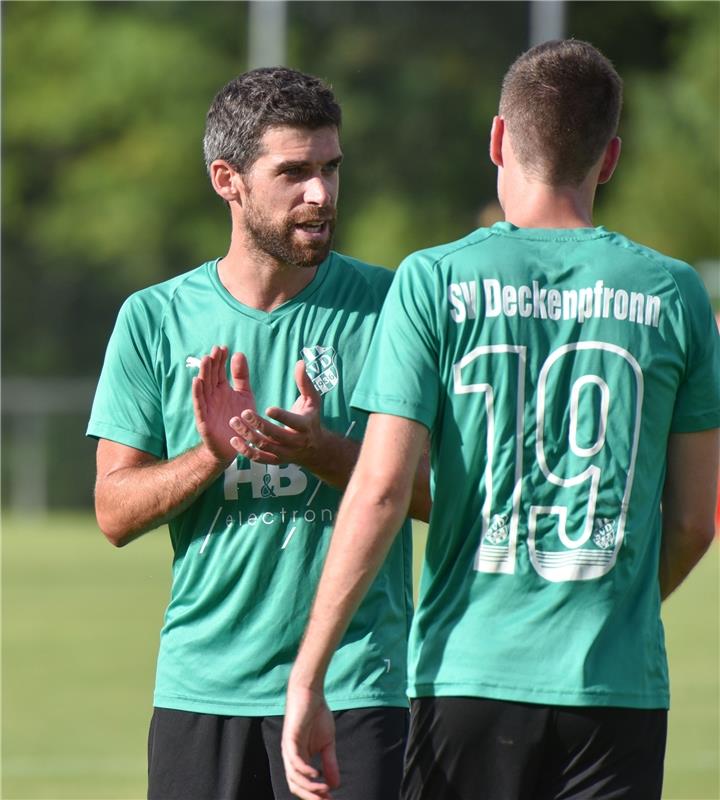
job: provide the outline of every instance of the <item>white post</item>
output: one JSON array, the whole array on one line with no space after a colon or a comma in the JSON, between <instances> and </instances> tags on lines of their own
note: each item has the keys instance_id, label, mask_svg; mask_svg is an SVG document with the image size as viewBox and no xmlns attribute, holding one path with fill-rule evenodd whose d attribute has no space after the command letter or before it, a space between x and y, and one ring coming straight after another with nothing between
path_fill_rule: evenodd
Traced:
<instances>
[{"instance_id":1,"label":"white post","mask_svg":"<svg viewBox=\"0 0 720 800\"><path fill-rule=\"evenodd\" d=\"M564 0L530 0L530 23L529 44L530 48L549 40L557 40L565 38L566 12Z\"/></svg>"},{"instance_id":2,"label":"white post","mask_svg":"<svg viewBox=\"0 0 720 800\"><path fill-rule=\"evenodd\" d=\"M254 68L286 65L287 55L287 17L286 0L250 0L248 7L248 70Z\"/></svg>"}]
</instances>

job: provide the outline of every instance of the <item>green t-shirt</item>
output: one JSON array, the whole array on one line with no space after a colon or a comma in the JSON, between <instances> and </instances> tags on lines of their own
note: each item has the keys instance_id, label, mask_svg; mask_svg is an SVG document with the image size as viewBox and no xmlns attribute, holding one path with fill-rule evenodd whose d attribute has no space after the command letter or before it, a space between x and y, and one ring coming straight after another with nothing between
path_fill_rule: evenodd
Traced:
<instances>
[{"instance_id":1,"label":"green t-shirt","mask_svg":"<svg viewBox=\"0 0 720 800\"><path fill-rule=\"evenodd\" d=\"M411 696L473 696L561 705L599 705L650 708L668 705L668 682L657 573L661 528L661 498L669 433L695 431L720 426L720 360L717 329L705 290L692 268L600 228L562 230L522 229L500 222L456 242L410 255L398 270L352 402L361 409L412 418L430 429L433 505L418 605L411 630L409 680Z\"/></svg>"},{"instance_id":2,"label":"green t-shirt","mask_svg":"<svg viewBox=\"0 0 720 800\"><path fill-rule=\"evenodd\" d=\"M156 706L206 713L244 716L282 714L289 670L296 655L327 548L341 494L296 465L265 466L240 456L200 498L168 524L174 552L172 593L161 634L154 701ZM259 412L271 404L289 408L297 397L293 366L301 356L323 399L322 424L339 435L361 440L368 415L351 410L349 403L393 273L334 253L320 265L314 280L294 298L269 313L246 307L232 297L218 279L216 261L132 295L123 306L110 340L87 433L118 442L169 459L200 443L192 410L191 385L200 357L217 344L246 353ZM407 523L332 660L326 685L328 701L332 709L405 705L407 641L411 617L411 533Z\"/></svg>"}]
</instances>

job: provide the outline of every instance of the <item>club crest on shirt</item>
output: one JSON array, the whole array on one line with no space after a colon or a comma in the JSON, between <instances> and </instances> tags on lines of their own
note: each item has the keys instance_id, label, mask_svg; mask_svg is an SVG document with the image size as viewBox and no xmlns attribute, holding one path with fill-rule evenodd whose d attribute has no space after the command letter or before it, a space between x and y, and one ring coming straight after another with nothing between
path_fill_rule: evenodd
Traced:
<instances>
[{"instance_id":1,"label":"club crest on shirt","mask_svg":"<svg viewBox=\"0 0 720 800\"><path fill-rule=\"evenodd\" d=\"M616 521L609 518L599 518L594 521L592 540L600 549L606 549L614 545L616 534Z\"/></svg>"},{"instance_id":2,"label":"club crest on shirt","mask_svg":"<svg viewBox=\"0 0 720 800\"><path fill-rule=\"evenodd\" d=\"M494 515L486 532L484 539L491 544L496 545L504 543L507 539L509 534L507 526L507 517L503 515Z\"/></svg>"},{"instance_id":3,"label":"club crest on shirt","mask_svg":"<svg viewBox=\"0 0 720 800\"><path fill-rule=\"evenodd\" d=\"M301 353L306 366L306 370L315 388L321 396L335 388L339 381L339 375L336 362L337 356L335 349L329 346L316 345L309 347L303 347Z\"/></svg>"}]
</instances>

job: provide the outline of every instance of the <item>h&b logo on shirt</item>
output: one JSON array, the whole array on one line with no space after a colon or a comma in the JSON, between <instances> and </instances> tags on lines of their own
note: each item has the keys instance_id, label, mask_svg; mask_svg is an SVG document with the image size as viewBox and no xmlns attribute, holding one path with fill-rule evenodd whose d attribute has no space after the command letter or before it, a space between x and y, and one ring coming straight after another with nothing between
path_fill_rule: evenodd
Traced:
<instances>
[{"instance_id":1,"label":"h&b logo on shirt","mask_svg":"<svg viewBox=\"0 0 720 800\"><path fill-rule=\"evenodd\" d=\"M266 499L301 494L307 487L307 476L296 464L278 465L266 465L251 461L248 468L240 468L237 462L226 469L224 476L224 494L226 500L239 500L239 484L250 484L253 499Z\"/></svg>"}]
</instances>

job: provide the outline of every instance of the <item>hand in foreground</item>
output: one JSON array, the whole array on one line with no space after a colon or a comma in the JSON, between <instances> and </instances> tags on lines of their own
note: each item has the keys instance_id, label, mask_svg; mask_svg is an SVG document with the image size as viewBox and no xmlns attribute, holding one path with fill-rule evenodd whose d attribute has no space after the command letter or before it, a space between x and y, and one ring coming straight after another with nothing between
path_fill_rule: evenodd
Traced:
<instances>
[{"instance_id":1,"label":"hand in foreground","mask_svg":"<svg viewBox=\"0 0 720 800\"><path fill-rule=\"evenodd\" d=\"M255 411L255 400L250 384L248 363L244 353L235 353L231 360L232 388L228 381L226 371L228 348L214 346L210 354L202 357L198 375L193 379L192 394L196 425L205 445L217 459L230 462L238 455L230 440L234 433L227 423L229 419L248 410Z\"/></svg>"},{"instance_id":2,"label":"hand in foreground","mask_svg":"<svg viewBox=\"0 0 720 800\"><path fill-rule=\"evenodd\" d=\"M276 407L266 408L266 415L282 424L275 424L257 414L254 409L248 409L230 419L230 425L236 434L230 441L237 452L253 460L268 464L296 463L311 468L322 458L323 430L321 424L321 398L306 372L304 362L300 359L295 366L295 379L300 395L289 410Z\"/></svg>"},{"instance_id":3,"label":"hand in foreground","mask_svg":"<svg viewBox=\"0 0 720 800\"><path fill-rule=\"evenodd\" d=\"M288 687L288 691L282 737L282 755L289 787L292 793L303 800L332 800L331 790L339 786L340 780L335 748L335 725L333 716L322 694L303 688ZM322 767L320 772L310 764L311 757L320 754Z\"/></svg>"}]
</instances>

